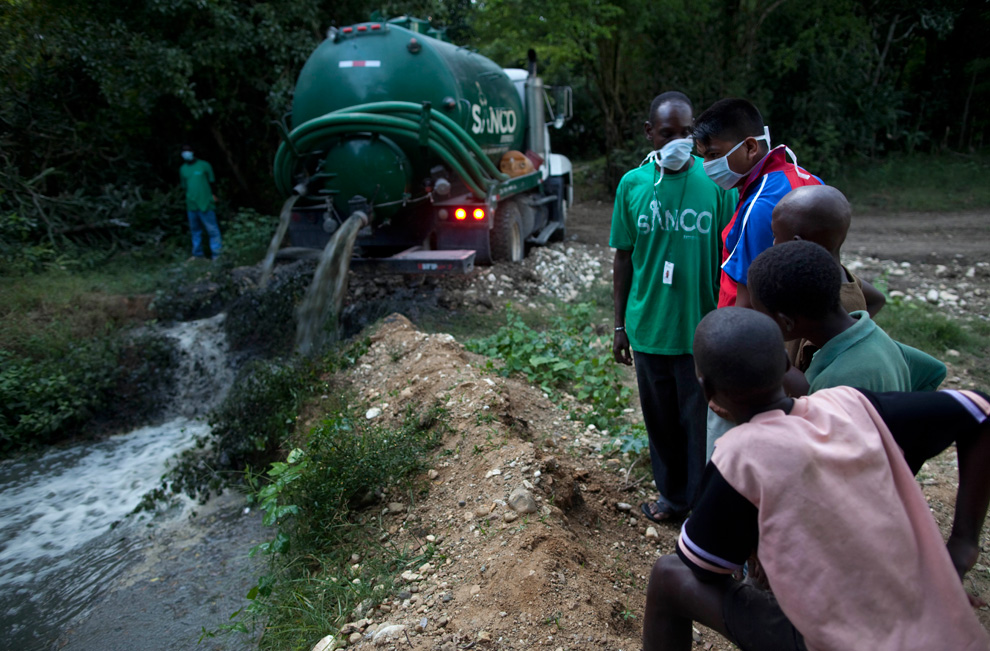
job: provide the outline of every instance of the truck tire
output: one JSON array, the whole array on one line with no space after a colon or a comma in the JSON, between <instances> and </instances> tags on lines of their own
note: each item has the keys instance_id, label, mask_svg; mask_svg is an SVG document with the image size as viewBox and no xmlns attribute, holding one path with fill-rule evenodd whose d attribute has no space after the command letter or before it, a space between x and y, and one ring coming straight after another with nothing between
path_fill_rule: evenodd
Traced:
<instances>
[{"instance_id":1,"label":"truck tire","mask_svg":"<svg viewBox=\"0 0 990 651\"><path fill-rule=\"evenodd\" d=\"M495 212L493 227L490 233L490 244L492 260L496 262L500 261L519 262L523 260L525 252L519 207L511 199L501 203Z\"/></svg>"},{"instance_id":2,"label":"truck tire","mask_svg":"<svg viewBox=\"0 0 990 651\"><path fill-rule=\"evenodd\" d=\"M566 238L566 225L568 209L567 200L567 188L563 177L551 177L547 182L547 190L552 194L556 195L556 201L550 203L550 213L549 217L550 221L559 222L560 226L551 234L548 240L550 242L563 242Z\"/></svg>"}]
</instances>

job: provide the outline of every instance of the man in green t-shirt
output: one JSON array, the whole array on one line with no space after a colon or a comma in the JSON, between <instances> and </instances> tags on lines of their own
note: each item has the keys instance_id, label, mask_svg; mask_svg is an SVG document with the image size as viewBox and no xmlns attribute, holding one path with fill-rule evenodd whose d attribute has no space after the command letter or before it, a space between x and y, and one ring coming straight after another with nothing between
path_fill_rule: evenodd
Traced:
<instances>
[{"instance_id":1,"label":"man in green t-shirt","mask_svg":"<svg viewBox=\"0 0 990 651\"><path fill-rule=\"evenodd\" d=\"M627 173L618 185L611 227L610 246L616 249L613 282L615 313L614 355L616 362L635 366L645 424L648 433L653 474L660 497L656 502L640 505L645 517L657 522L685 515L690 509L705 466L707 402L696 379L692 350L694 331L701 318L717 307L721 234L735 210L736 190L722 190L707 177L700 160L692 152L693 109L690 100L680 92L666 92L654 98L644 130L655 151L647 158L648 163Z\"/></svg>"},{"instance_id":2,"label":"man in green t-shirt","mask_svg":"<svg viewBox=\"0 0 990 651\"><path fill-rule=\"evenodd\" d=\"M203 239L204 232L208 235L211 254L214 261L218 260L222 249L221 235L217 223L215 212L215 198L211 186L215 179L212 167L208 162L197 159L191 146L185 145L182 149L183 163L179 170L181 186L185 192L187 215L191 231L193 258L200 259L204 258Z\"/></svg>"}]
</instances>

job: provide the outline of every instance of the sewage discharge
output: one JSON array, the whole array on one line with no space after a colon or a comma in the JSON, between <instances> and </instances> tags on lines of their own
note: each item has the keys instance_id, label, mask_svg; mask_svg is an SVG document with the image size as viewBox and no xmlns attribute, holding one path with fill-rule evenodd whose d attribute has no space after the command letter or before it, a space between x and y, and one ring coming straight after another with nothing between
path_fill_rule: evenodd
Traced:
<instances>
[{"instance_id":1,"label":"sewage discharge","mask_svg":"<svg viewBox=\"0 0 990 651\"><path fill-rule=\"evenodd\" d=\"M358 211L350 216L335 233L322 252L314 277L297 312L296 352L306 357L318 351L323 342L324 326L332 316L334 325L341 310L343 297L347 284L347 274L358 232L370 221L364 212Z\"/></svg>"},{"instance_id":2,"label":"sewage discharge","mask_svg":"<svg viewBox=\"0 0 990 651\"><path fill-rule=\"evenodd\" d=\"M63 626L84 612L129 564L140 557L142 536L125 534L138 524L127 517L147 492L157 487L170 459L210 432L202 416L223 398L233 379L220 315L208 319L177 324L162 333L175 340L179 356L175 397L162 422L97 442L52 449L38 455L30 454L0 462L0 628L4 641L0 647L22 651L47 650Z\"/></svg>"},{"instance_id":3,"label":"sewage discharge","mask_svg":"<svg viewBox=\"0 0 990 651\"><path fill-rule=\"evenodd\" d=\"M265 257L262 264L262 272L259 284L259 288L265 288L270 279L273 270L275 258L279 248L286 234L291 216L291 211L300 195L294 194L283 204L277 229L271 241Z\"/></svg>"}]
</instances>

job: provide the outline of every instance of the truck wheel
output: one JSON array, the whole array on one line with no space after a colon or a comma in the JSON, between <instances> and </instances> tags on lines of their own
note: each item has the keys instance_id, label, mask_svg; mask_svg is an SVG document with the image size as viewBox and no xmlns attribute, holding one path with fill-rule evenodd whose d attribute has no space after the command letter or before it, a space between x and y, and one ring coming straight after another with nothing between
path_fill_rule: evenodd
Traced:
<instances>
[{"instance_id":1,"label":"truck wheel","mask_svg":"<svg viewBox=\"0 0 990 651\"><path fill-rule=\"evenodd\" d=\"M493 261L503 261L518 262L523 260L525 253L519 208L513 201L505 201L496 210L493 227L490 233L490 246Z\"/></svg>"},{"instance_id":2,"label":"truck wheel","mask_svg":"<svg viewBox=\"0 0 990 651\"><path fill-rule=\"evenodd\" d=\"M562 177L553 177L547 180L547 188L551 193L556 195L557 200L550 204L551 208L550 221L560 222L560 226L550 236L548 242L561 242L565 240L566 236L566 225L568 209L567 200L567 189Z\"/></svg>"}]
</instances>

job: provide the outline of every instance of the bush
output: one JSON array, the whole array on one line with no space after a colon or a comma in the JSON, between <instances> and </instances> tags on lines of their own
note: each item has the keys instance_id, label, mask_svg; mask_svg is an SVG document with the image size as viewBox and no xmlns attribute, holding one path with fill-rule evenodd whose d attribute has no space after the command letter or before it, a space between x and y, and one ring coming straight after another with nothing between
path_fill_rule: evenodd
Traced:
<instances>
[{"instance_id":1,"label":"bush","mask_svg":"<svg viewBox=\"0 0 990 651\"><path fill-rule=\"evenodd\" d=\"M223 233L223 243L224 257L232 261L233 266L258 264L264 257L279 220L269 215L264 215L252 209L240 209L228 223Z\"/></svg>"},{"instance_id":2,"label":"bush","mask_svg":"<svg viewBox=\"0 0 990 651\"><path fill-rule=\"evenodd\" d=\"M428 454L449 430L446 411L436 405L420 413L409 409L400 428L393 429L369 423L361 412L342 403L308 434L302 448L292 449L285 462L273 463L266 476L270 482L256 490L252 497L265 512L264 524L276 527L275 537L251 551L271 555L271 569L248 594L250 614L266 621L262 649L310 649L314 640L343 625L350 612L360 603L377 603L391 594L393 576L403 569L428 559L433 554L430 548L418 556L374 544L376 533L352 517L351 510L362 503L375 502L384 489L404 483L405 478L424 467ZM360 548L362 557L359 576L351 572L350 552ZM235 625L230 627L246 631L246 625Z\"/></svg>"},{"instance_id":3,"label":"bush","mask_svg":"<svg viewBox=\"0 0 990 651\"><path fill-rule=\"evenodd\" d=\"M505 376L519 373L553 397L563 390L572 393L578 402L590 405L591 411L571 413L573 416L602 429L612 427L628 405L632 391L622 385L620 371L613 359L610 340L598 334L592 323L592 306L588 304L568 306L565 316L552 318L550 327L543 332L532 329L510 305L506 312L507 324L491 336L469 342L466 347L471 351L499 359L503 364L497 368L491 360L487 366Z\"/></svg>"},{"instance_id":4,"label":"bush","mask_svg":"<svg viewBox=\"0 0 990 651\"><path fill-rule=\"evenodd\" d=\"M174 348L161 337L146 335L129 343L120 338L106 337L71 344L65 351L55 351L45 359L31 360L0 350L0 454L5 455L15 451L53 442L77 434L83 425L95 418L107 429L116 429L154 413L161 404L155 400L172 376L167 371L174 363Z\"/></svg>"}]
</instances>

